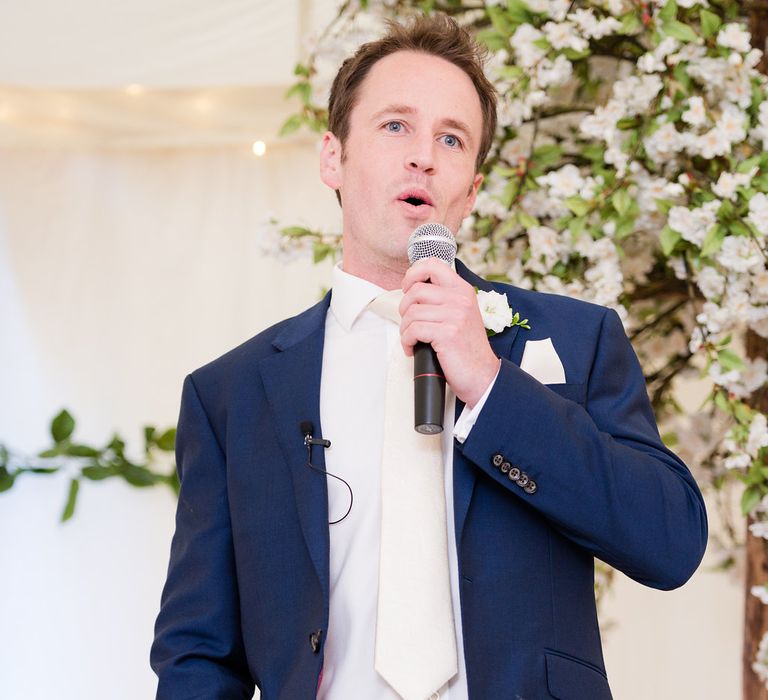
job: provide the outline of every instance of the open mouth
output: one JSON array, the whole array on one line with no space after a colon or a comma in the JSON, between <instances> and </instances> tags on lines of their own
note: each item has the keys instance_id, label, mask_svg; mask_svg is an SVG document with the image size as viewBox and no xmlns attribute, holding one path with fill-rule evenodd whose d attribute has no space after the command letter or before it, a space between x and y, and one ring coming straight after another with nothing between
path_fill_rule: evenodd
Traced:
<instances>
[{"instance_id":1,"label":"open mouth","mask_svg":"<svg viewBox=\"0 0 768 700\"><path fill-rule=\"evenodd\" d=\"M422 191L405 191L398 199L403 202L415 207L428 206L432 206L433 204L426 193Z\"/></svg>"}]
</instances>

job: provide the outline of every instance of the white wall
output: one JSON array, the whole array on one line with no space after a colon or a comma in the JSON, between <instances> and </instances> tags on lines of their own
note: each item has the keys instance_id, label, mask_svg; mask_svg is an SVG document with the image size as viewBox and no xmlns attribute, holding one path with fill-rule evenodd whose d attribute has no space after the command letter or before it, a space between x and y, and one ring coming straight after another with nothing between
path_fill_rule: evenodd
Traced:
<instances>
[{"instance_id":1,"label":"white wall","mask_svg":"<svg viewBox=\"0 0 768 700\"><path fill-rule=\"evenodd\" d=\"M49 152L25 150L0 151L0 441L31 453L45 446L48 419L62 406L68 406L79 420L78 437L104 443L115 428L125 433L135 450L145 421L165 426L174 423L183 375L273 322L312 303L328 277L328 266L317 268L306 262L284 266L260 255L255 237L258 220L270 209L287 223L312 222L332 230L339 217L334 198L317 181L316 151L312 145L273 149L263 161L237 149L172 152ZM76 516L66 525L57 524L66 493L66 477L29 477L0 498L0 573L0 697L4 700L133 700L152 697L156 682L146 662L172 535L174 498L165 490L140 491L119 483L84 483ZM623 700L718 700L739 697L742 589L726 575L702 571L681 591L664 593L644 589L621 576L605 613L615 624L606 637L606 662L616 698Z\"/></svg>"}]
</instances>

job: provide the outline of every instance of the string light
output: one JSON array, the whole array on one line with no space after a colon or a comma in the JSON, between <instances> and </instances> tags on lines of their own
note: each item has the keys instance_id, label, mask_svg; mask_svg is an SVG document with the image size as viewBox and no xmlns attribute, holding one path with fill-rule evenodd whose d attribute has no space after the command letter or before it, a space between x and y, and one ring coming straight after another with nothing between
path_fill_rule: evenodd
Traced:
<instances>
[{"instance_id":1,"label":"string light","mask_svg":"<svg viewBox=\"0 0 768 700\"><path fill-rule=\"evenodd\" d=\"M266 151L266 145L264 141L258 140L253 143L252 149L254 156L260 157L264 155Z\"/></svg>"}]
</instances>

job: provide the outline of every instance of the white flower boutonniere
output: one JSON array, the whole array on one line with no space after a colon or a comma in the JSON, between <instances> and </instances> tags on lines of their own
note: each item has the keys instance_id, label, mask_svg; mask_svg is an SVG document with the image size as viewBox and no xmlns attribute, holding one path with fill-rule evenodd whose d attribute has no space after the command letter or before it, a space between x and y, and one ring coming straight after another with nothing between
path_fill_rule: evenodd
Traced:
<instances>
[{"instance_id":1,"label":"white flower boutonniere","mask_svg":"<svg viewBox=\"0 0 768 700\"><path fill-rule=\"evenodd\" d=\"M488 336L492 336L509 327L518 326L530 330L528 319L520 319L519 311L514 313L507 300L506 296L495 291L485 291L476 289L479 308Z\"/></svg>"}]
</instances>

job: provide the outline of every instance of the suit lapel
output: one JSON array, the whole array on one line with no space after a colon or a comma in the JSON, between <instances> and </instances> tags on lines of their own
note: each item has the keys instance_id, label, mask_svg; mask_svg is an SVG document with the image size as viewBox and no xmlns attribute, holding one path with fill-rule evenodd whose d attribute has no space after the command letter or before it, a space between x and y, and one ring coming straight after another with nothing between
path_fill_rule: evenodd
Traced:
<instances>
[{"instance_id":1,"label":"suit lapel","mask_svg":"<svg viewBox=\"0 0 768 700\"><path fill-rule=\"evenodd\" d=\"M259 367L277 437L292 477L297 511L306 543L326 600L329 595L329 541L327 484L325 476L307 467L307 450L303 443L300 422L312 421L315 436L321 435L319 403L325 321L330 298L330 292L323 300L297 317L288 320L272 342L277 352L261 361ZM324 450L316 445L312 450L312 465L325 471Z\"/></svg>"},{"instance_id":2,"label":"suit lapel","mask_svg":"<svg viewBox=\"0 0 768 700\"><path fill-rule=\"evenodd\" d=\"M477 475L477 467L464 457L458 446L454 444L454 460L453 473L454 485L454 509L455 529L457 546L460 546L462 532L473 493ZM490 343L496 355L501 358L511 359L512 347L517 337L519 327L515 326L489 338ZM490 282L474 274L460 261L456 259L456 271L465 280L480 290L493 291L494 287ZM464 403L457 399L456 406L455 421L459 418L464 408ZM514 310L518 309L508 295L509 301Z\"/></svg>"}]
</instances>

